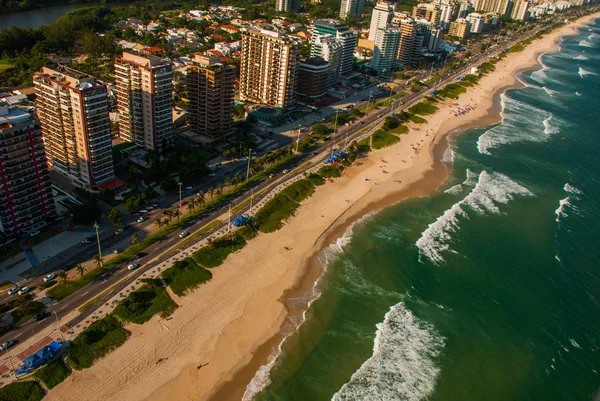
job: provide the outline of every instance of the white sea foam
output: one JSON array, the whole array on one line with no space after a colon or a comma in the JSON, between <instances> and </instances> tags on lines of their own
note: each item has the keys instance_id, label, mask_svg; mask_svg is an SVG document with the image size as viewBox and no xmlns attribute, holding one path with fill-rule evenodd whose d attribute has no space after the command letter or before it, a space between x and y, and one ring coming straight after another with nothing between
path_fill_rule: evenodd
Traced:
<instances>
[{"instance_id":1,"label":"white sea foam","mask_svg":"<svg viewBox=\"0 0 600 401\"><path fill-rule=\"evenodd\" d=\"M573 58L576 60L588 60L588 57L587 57L583 55L577 55L579 56Z\"/></svg>"},{"instance_id":2,"label":"white sea foam","mask_svg":"<svg viewBox=\"0 0 600 401\"><path fill-rule=\"evenodd\" d=\"M579 195L583 195L583 192L577 188L573 186L568 183L566 183L563 189L569 194L566 198L559 200L559 207L555 210L556 218L556 222L560 222L564 218L568 217L567 209L569 209L576 212L577 210L575 206L573 205L572 200L576 200L579 199Z\"/></svg>"},{"instance_id":3,"label":"white sea foam","mask_svg":"<svg viewBox=\"0 0 600 401\"><path fill-rule=\"evenodd\" d=\"M538 135L542 132L541 127L546 128L543 121L553 114L535 107L529 104L510 98L505 94L501 94L502 113L501 111L502 123L489 129L479 137L477 143L478 149L481 154L491 155L491 150L500 146L516 142L526 141L541 142L547 140L547 135ZM538 120L542 115L542 121Z\"/></svg>"},{"instance_id":4,"label":"white sea foam","mask_svg":"<svg viewBox=\"0 0 600 401\"><path fill-rule=\"evenodd\" d=\"M533 196L532 192L501 173L490 173L483 171L479 176L478 182L470 193L463 199L448 209L422 233L416 244L419 250L419 254L426 257L435 264L440 264L444 261L443 253L450 250L450 243L453 233L459 229L459 217L468 218L467 210L472 210L480 214L491 213L501 213L497 204L506 204L517 195L524 196Z\"/></svg>"},{"instance_id":5,"label":"white sea foam","mask_svg":"<svg viewBox=\"0 0 600 401\"><path fill-rule=\"evenodd\" d=\"M593 45L589 42L586 40L582 40L579 42L579 46L584 47L593 47Z\"/></svg>"},{"instance_id":6,"label":"white sea foam","mask_svg":"<svg viewBox=\"0 0 600 401\"><path fill-rule=\"evenodd\" d=\"M550 89L544 86L543 89L546 93L552 97L553 97L554 94L559 93L559 91L553 90Z\"/></svg>"},{"instance_id":7,"label":"white sea foam","mask_svg":"<svg viewBox=\"0 0 600 401\"><path fill-rule=\"evenodd\" d=\"M578 72L582 79L586 76L589 75L597 75L597 74L591 71L585 70L584 68L580 67L579 68Z\"/></svg>"},{"instance_id":8,"label":"white sea foam","mask_svg":"<svg viewBox=\"0 0 600 401\"><path fill-rule=\"evenodd\" d=\"M544 84L549 79L545 71L549 68L544 64L542 57L543 57L545 53L543 53L539 55L537 59L538 63L542 66L542 68L533 72L530 77L535 81L541 84Z\"/></svg>"},{"instance_id":9,"label":"white sea foam","mask_svg":"<svg viewBox=\"0 0 600 401\"><path fill-rule=\"evenodd\" d=\"M580 96L582 95L578 92L576 92L574 93L578 96Z\"/></svg>"},{"instance_id":10,"label":"white sea foam","mask_svg":"<svg viewBox=\"0 0 600 401\"><path fill-rule=\"evenodd\" d=\"M470 187L474 186L477 182L478 174L473 172L469 169L466 169L466 177L465 182L464 180L462 184L457 184L445 190L444 192L449 194L456 195L460 194L463 191L464 187L462 186L470 186Z\"/></svg>"},{"instance_id":11,"label":"white sea foam","mask_svg":"<svg viewBox=\"0 0 600 401\"><path fill-rule=\"evenodd\" d=\"M555 134L560 132L560 130L557 126L553 126L549 123L552 121L552 115L549 116L549 117L542 121L545 128L544 133L548 135Z\"/></svg>"},{"instance_id":12,"label":"white sea foam","mask_svg":"<svg viewBox=\"0 0 600 401\"><path fill-rule=\"evenodd\" d=\"M449 163L453 163L455 156L454 151L453 151L451 146L448 146L448 147L445 151L442 158L442 162Z\"/></svg>"},{"instance_id":13,"label":"white sea foam","mask_svg":"<svg viewBox=\"0 0 600 401\"><path fill-rule=\"evenodd\" d=\"M566 183L564 187L564 191L570 193L570 194L579 195L583 194L583 192L579 189L573 186L568 183Z\"/></svg>"},{"instance_id":14,"label":"white sea foam","mask_svg":"<svg viewBox=\"0 0 600 401\"><path fill-rule=\"evenodd\" d=\"M590 33L592 34L588 35L588 39L591 40L592 40L596 37L598 36L594 33Z\"/></svg>"},{"instance_id":15,"label":"white sea foam","mask_svg":"<svg viewBox=\"0 0 600 401\"><path fill-rule=\"evenodd\" d=\"M576 342L574 338L570 338L569 341L574 348L581 349L581 346Z\"/></svg>"},{"instance_id":16,"label":"white sea foam","mask_svg":"<svg viewBox=\"0 0 600 401\"><path fill-rule=\"evenodd\" d=\"M568 215L565 210L568 205L571 205L569 196L565 198L560 200L559 203L559 207L555 210L556 218L556 222L560 222L561 218L567 217Z\"/></svg>"},{"instance_id":17,"label":"white sea foam","mask_svg":"<svg viewBox=\"0 0 600 401\"><path fill-rule=\"evenodd\" d=\"M392 307L385 316L384 321L378 324L373 350L373 354L352 376L349 382L345 384L333 397L332 401L362 401L397 400L416 401L424 399L433 392L440 369L436 361L444 345L444 338L437 333L432 325L419 319L406 309L403 303L398 303Z\"/></svg>"},{"instance_id":18,"label":"white sea foam","mask_svg":"<svg viewBox=\"0 0 600 401\"><path fill-rule=\"evenodd\" d=\"M349 226L342 237L338 239L328 247L323 250L320 256L320 261L324 269L322 274L314 283L312 288L303 301L307 303L307 305L299 320L294 322L290 319L286 322L289 324L281 329L284 336L282 340L275 349L269 356L267 363L263 365L258 369L253 378L247 386L243 396L242 401L250 401L265 388L271 383L270 374L277 360L281 354L283 345L289 336L297 331L300 326L306 321L306 314L312 303L319 298L321 294L319 284L328 265L339 256L347 244L352 240L353 230L355 226L373 216L377 212L371 212L359 219Z\"/></svg>"},{"instance_id":19,"label":"white sea foam","mask_svg":"<svg viewBox=\"0 0 600 401\"><path fill-rule=\"evenodd\" d=\"M445 190L444 192L448 194L457 195L461 193L463 189L462 185L461 184L457 184Z\"/></svg>"}]
</instances>

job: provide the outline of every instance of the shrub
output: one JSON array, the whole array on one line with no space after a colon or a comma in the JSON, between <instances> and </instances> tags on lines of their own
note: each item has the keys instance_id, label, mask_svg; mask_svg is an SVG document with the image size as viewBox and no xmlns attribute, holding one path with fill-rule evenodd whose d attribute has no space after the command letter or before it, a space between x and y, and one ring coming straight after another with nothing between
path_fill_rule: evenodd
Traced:
<instances>
[{"instance_id":1,"label":"shrub","mask_svg":"<svg viewBox=\"0 0 600 401\"><path fill-rule=\"evenodd\" d=\"M460 84L456 83L451 83L442 89L439 93L439 95L446 97L448 97L454 99L458 99L460 95L461 94L466 92L466 90L464 86Z\"/></svg>"},{"instance_id":2,"label":"shrub","mask_svg":"<svg viewBox=\"0 0 600 401\"><path fill-rule=\"evenodd\" d=\"M193 254L192 259L199 265L206 268L212 268L221 265L230 253L234 252L241 249L246 245L246 241L240 236L234 233L217 239L211 243L201 248Z\"/></svg>"},{"instance_id":3,"label":"shrub","mask_svg":"<svg viewBox=\"0 0 600 401\"><path fill-rule=\"evenodd\" d=\"M410 114L409 116L409 120L414 123L417 124L422 124L427 123L427 120L423 118L413 114Z\"/></svg>"},{"instance_id":4,"label":"shrub","mask_svg":"<svg viewBox=\"0 0 600 401\"><path fill-rule=\"evenodd\" d=\"M114 312L117 317L124 321L138 324L142 324L149 320L156 314L160 314L161 317L166 317L173 313L178 306L171 298L168 294L166 290L162 287L147 282L144 286L132 293L121 303L116 307Z\"/></svg>"},{"instance_id":5,"label":"shrub","mask_svg":"<svg viewBox=\"0 0 600 401\"><path fill-rule=\"evenodd\" d=\"M278 194L264 205L255 215L257 227L259 231L266 233L273 232L277 230L283 226L283 221L294 214L298 204L287 197Z\"/></svg>"},{"instance_id":6,"label":"shrub","mask_svg":"<svg viewBox=\"0 0 600 401\"><path fill-rule=\"evenodd\" d=\"M286 196L292 200L299 202L311 196L314 192L314 186L308 179L304 179L295 182L284 189L280 193L281 195Z\"/></svg>"},{"instance_id":7,"label":"shrub","mask_svg":"<svg viewBox=\"0 0 600 401\"><path fill-rule=\"evenodd\" d=\"M45 386L49 389L51 389L62 382L70 375L70 371L65 364L63 360L59 358L53 361L36 372L35 376L42 381Z\"/></svg>"},{"instance_id":8,"label":"shrub","mask_svg":"<svg viewBox=\"0 0 600 401\"><path fill-rule=\"evenodd\" d=\"M400 140L397 136L388 133L382 130L377 130L373 135L373 139L372 144L373 148L378 149L392 145Z\"/></svg>"},{"instance_id":9,"label":"shrub","mask_svg":"<svg viewBox=\"0 0 600 401\"><path fill-rule=\"evenodd\" d=\"M366 138L357 143L357 151L361 153L367 153L371 151L371 149L370 144L369 146L370 141L369 137Z\"/></svg>"},{"instance_id":10,"label":"shrub","mask_svg":"<svg viewBox=\"0 0 600 401\"><path fill-rule=\"evenodd\" d=\"M313 173L306 178L315 186L320 186L325 184L325 179L320 175Z\"/></svg>"},{"instance_id":11,"label":"shrub","mask_svg":"<svg viewBox=\"0 0 600 401\"><path fill-rule=\"evenodd\" d=\"M389 131L391 133L396 135L400 135L405 134L408 132L408 128L405 126L404 125L400 125L400 126L396 128Z\"/></svg>"},{"instance_id":12,"label":"shrub","mask_svg":"<svg viewBox=\"0 0 600 401\"><path fill-rule=\"evenodd\" d=\"M20 298L24 301L14 306L16 308L12 310L11 314L13 318L13 326L18 326L26 322L31 319L36 315L40 313L45 310L45 305L39 302L33 301L32 302L29 298L23 297Z\"/></svg>"},{"instance_id":13,"label":"shrub","mask_svg":"<svg viewBox=\"0 0 600 401\"><path fill-rule=\"evenodd\" d=\"M91 367L95 360L101 358L124 343L129 335L129 332L122 327L122 323L113 315L109 315L95 322L83 331L72 341L71 346L67 354L67 361L74 369L79 370Z\"/></svg>"},{"instance_id":14,"label":"shrub","mask_svg":"<svg viewBox=\"0 0 600 401\"><path fill-rule=\"evenodd\" d=\"M247 241L257 236L257 232L253 226L249 223L247 223L247 224L238 230L237 229L236 234L240 236L246 240Z\"/></svg>"},{"instance_id":15,"label":"shrub","mask_svg":"<svg viewBox=\"0 0 600 401\"><path fill-rule=\"evenodd\" d=\"M525 48L525 46L521 44L517 44L508 49L508 51L509 53L520 52L524 50Z\"/></svg>"},{"instance_id":16,"label":"shrub","mask_svg":"<svg viewBox=\"0 0 600 401\"><path fill-rule=\"evenodd\" d=\"M38 383L34 381L22 381L20 382L14 382L0 388L0 401L40 401L44 396L44 391Z\"/></svg>"},{"instance_id":17,"label":"shrub","mask_svg":"<svg viewBox=\"0 0 600 401\"><path fill-rule=\"evenodd\" d=\"M318 174L325 178L336 178L341 176L340 168L336 166L330 165L326 166L325 166L318 170Z\"/></svg>"},{"instance_id":18,"label":"shrub","mask_svg":"<svg viewBox=\"0 0 600 401\"><path fill-rule=\"evenodd\" d=\"M409 112L412 114L423 115L429 115L434 113L437 111L437 107L426 101L423 101L409 108Z\"/></svg>"},{"instance_id":19,"label":"shrub","mask_svg":"<svg viewBox=\"0 0 600 401\"><path fill-rule=\"evenodd\" d=\"M57 282L56 280L50 280L52 281L45 282L40 285L39 288L41 290L52 287L53 286L58 283Z\"/></svg>"},{"instance_id":20,"label":"shrub","mask_svg":"<svg viewBox=\"0 0 600 401\"><path fill-rule=\"evenodd\" d=\"M186 258L182 260L175 262L172 267L165 270L161 273L161 276L174 293L179 296L185 295L188 291L197 287L205 282L209 281L212 277L212 273L208 270L196 265L194 261L190 258Z\"/></svg>"}]
</instances>

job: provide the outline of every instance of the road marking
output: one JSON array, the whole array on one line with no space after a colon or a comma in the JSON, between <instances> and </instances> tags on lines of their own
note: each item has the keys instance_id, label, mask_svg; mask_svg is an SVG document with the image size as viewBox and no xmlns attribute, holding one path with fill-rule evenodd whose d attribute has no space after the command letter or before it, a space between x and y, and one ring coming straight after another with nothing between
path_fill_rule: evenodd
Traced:
<instances>
[{"instance_id":1,"label":"road marking","mask_svg":"<svg viewBox=\"0 0 600 401\"><path fill-rule=\"evenodd\" d=\"M88 294L90 292L88 291L87 291L80 296L84 296Z\"/></svg>"},{"instance_id":2,"label":"road marking","mask_svg":"<svg viewBox=\"0 0 600 401\"><path fill-rule=\"evenodd\" d=\"M16 338L20 337L20 336L24 333L20 333L13 338Z\"/></svg>"},{"instance_id":3,"label":"road marking","mask_svg":"<svg viewBox=\"0 0 600 401\"><path fill-rule=\"evenodd\" d=\"M65 305L61 307L60 310L62 310L68 306L66 305Z\"/></svg>"}]
</instances>

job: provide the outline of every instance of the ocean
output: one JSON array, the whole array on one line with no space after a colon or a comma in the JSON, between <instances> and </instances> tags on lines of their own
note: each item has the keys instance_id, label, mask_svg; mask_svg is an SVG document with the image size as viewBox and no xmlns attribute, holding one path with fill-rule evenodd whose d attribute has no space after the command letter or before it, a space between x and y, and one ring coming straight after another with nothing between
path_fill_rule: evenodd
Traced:
<instances>
[{"instance_id":1,"label":"ocean","mask_svg":"<svg viewBox=\"0 0 600 401\"><path fill-rule=\"evenodd\" d=\"M524 87L502 93L502 122L451 136L446 156L450 177L438 192L424 199L414 199L367 216L349 228L344 237L320 254L326 270L315 288L319 296L311 304L299 329L287 338L276 360L262 368L248 388L244 399L269 400L410 400L460 401L471 400L591 400L598 396L600 381L600 136L598 116L600 85L600 20L563 39L558 52L540 56L541 69L518 74Z\"/></svg>"}]
</instances>

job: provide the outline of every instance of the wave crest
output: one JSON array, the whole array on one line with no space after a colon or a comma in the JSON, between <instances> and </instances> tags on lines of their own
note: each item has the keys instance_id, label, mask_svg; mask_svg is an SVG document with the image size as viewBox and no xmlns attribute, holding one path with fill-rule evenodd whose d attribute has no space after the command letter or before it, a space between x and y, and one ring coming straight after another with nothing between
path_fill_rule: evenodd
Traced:
<instances>
[{"instance_id":1,"label":"wave crest","mask_svg":"<svg viewBox=\"0 0 600 401\"><path fill-rule=\"evenodd\" d=\"M332 401L362 400L366 401L385 400L400 400L417 401L423 399L433 392L440 368L435 363L444 345L444 339L437 333L432 325L417 318L405 307L403 303L398 303L389 310L382 323L377 324L377 331L373 349L373 354L352 376L349 382L345 384L333 397Z\"/></svg>"},{"instance_id":2,"label":"wave crest","mask_svg":"<svg viewBox=\"0 0 600 401\"><path fill-rule=\"evenodd\" d=\"M491 213L499 214L500 210L496 204L506 204L516 196L533 196L532 192L501 173L489 173L483 170L474 189L463 199L456 203L434 222L429 225L416 242L421 257L425 257L435 264L440 264L444 262L443 253L450 250L450 243L453 233L459 229L459 217L468 218L467 210L472 210L480 214Z\"/></svg>"}]
</instances>

